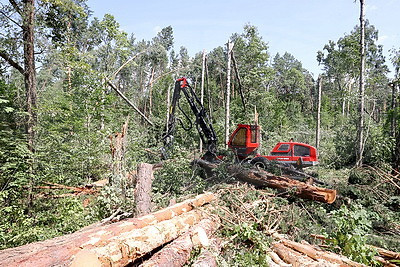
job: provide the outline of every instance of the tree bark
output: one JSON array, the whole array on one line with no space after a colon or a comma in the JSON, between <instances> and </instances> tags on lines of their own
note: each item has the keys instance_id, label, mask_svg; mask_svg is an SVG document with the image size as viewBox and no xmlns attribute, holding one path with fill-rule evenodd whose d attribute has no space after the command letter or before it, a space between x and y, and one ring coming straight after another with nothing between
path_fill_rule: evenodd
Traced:
<instances>
[{"instance_id":1,"label":"tree bark","mask_svg":"<svg viewBox=\"0 0 400 267\"><path fill-rule=\"evenodd\" d=\"M360 55L361 59L360 66L359 94L359 115L358 136L357 140L358 142L357 149L358 147L357 156L357 160L356 165L361 166L363 162L364 144L364 113L365 77L365 13L364 8L365 0L360 0Z\"/></svg>"},{"instance_id":2,"label":"tree bark","mask_svg":"<svg viewBox=\"0 0 400 267\"><path fill-rule=\"evenodd\" d=\"M285 177L281 176L276 176L263 170L241 168L240 165L228 165L227 168L228 173L237 179L241 181L264 187L269 187L281 190L291 190L292 193L299 197L303 198L331 204L336 200L336 190L318 187ZM196 164L205 169L208 175L211 176L213 171L218 165L199 159L193 163Z\"/></svg>"},{"instance_id":3,"label":"tree bark","mask_svg":"<svg viewBox=\"0 0 400 267\"><path fill-rule=\"evenodd\" d=\"M219 226L219 220L215 218L208 218L201 221L196 225L192 229L169 244L163 248L158 252L151 257L148 261L144 262L141 266L146 267L154 266L177 267L183 266L187 262L190 257L193 248L200 247L209 247L209 236L214 233Z\"/></svg>"},{"instance_id":4,"label":"tree bark","mask_svg":"<svg viewBox=\"0 0 400 267\"><path fill-rule=\"evenodd\" d=\"M136 210L137 216L145 215L151 212L151 198L152 182L154 178L153 173L153 165L146 163L140 163L137 168L137 174L135 194Z\"/></svg>"},{"instance_id":5,"label":"tree bark","mask_svg":"<svg viewBox=\"0 0 400 267\"><path fill-rule=\"evenodd\" d=\"M110 247L110 251L117 253L114 261L121 260L121 249L132 248L128 246L134 239L129 240L130 234L132 238L139 233L136 231L147 227L147 230L141 230L140 235L136 238L143 241L143 235L146 231L150 232L153 231L158 234L161 226L171 225L171 222L160 224L161 223L175 218L215 199L215 196L211 193L206 193L195 197L197 198L187 200L143 217L127 219L113 224L105 225L98 223L87 227L75 233L40 242L25 245L20 247L7 249L0 251L0 266L63 266L70 265L73 259L77 264L83 259L87 267L89 259L97 263L99 260L90 249L99 249L102 257L107 259L106 248ZM182 224L182 229L178 230L175 224L170 230L175 229L178 233L189 227L190 221L193 224L200 220L200 213L197 211L186 216L173 220ZM117 250L120 243L126 241L128 245L121 246L119 252ZM170 233L172 238L177 232ZM76 257L80 251L80 257Z\"/></svg>"}]
</instances>

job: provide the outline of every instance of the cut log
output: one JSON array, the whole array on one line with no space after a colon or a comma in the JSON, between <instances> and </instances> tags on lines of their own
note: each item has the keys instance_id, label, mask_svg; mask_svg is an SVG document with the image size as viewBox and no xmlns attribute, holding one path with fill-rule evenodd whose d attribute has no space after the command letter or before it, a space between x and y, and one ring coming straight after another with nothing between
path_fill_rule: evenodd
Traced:
<instances>
[{"instance_id":1,"label":"cut log","mask_svg":"<svg viewBox=\"0 0 400 267\"><path fill-rule=\"evenodd\" d=\"M192 267L216 267L218 266L216 258L209 250L205 249L203 249L197 259L192 265Z\"/></svg>"},{"instance_id":2,"label":"cut log","mask_svg":"<svg viewBox=\"0 0 400 267\"><path fill-rule=\"evenodd\" d=\"M124 266L132 262L158 247L175 239L182 234L190 229L191 226L197 223L204 218L204 213L199 210L193 210L173 218L169 220L163 221L155 225L148 226L132 231L123 233L106 241L104 245L95 246L90 243L83 244L84 249L79 252L74 258L72 262L83 262L87 258L96 258L100 261L102 266Z\"/></svg>"},{"instance_id":3,"label":"cut log","mask_svg":"<svg viewBox=\"0 0 400 267\"><path fill-rule=\"evenodd\" d=\"M333 253L332 252L324 251L316 247L309 244L295 242L287 239L281 239L280 241L287 247L288 247L306 255L311 258L315 260L323 260L343 266L364 267L365 265L355 262L351 260L344 256Z\"/></svg>"},{"instance_id":4,"label":"cut log","mask_svg":"<svg viewBox=\"0 0 400 267\"><path fill-rule=\"evenodd\" d=\"M396 252L395 252L378 247L370 245L368 245L370 248L376 250L381 257L382 257L381 259L377 258L378 262L382 260L382 258L388 260L400 260L400 253ZM325 236L321 235L311 234L310 236L324 241L328 240Z\"/></svg>"},{"instance_id":5,"label":"cut log","mask_svg":"<svg viewBox=\"0 0 400 267\"><path fill-rule=\"evenodd\" d=\"M306 184L306 183L281 176L277 176L263 170L255 169L246 169L239 166L241 165L228 165L227 168L228 173L237 179L241 181L253 184L257 186L265 187L269 187L281 190L292 190L295 195L303 198L331 204L336 200L336 190L319 187ZM199 159L194 161L194 163L205 169L208 173L219 165L203 160Z\"/></svg>"},{"instance_id":6,"label":"cut log","mask_svg":"<svg viewBox=\"0 0 400 267\"><path fill-rule=\"evenodd\" d=\"M40 242L25 245L0 251L0 266L42 266L69 265L74 256L89 244L93 247L98 245L98 247L107 245L113 237L138 229L151 225L155 225L161 222L175 217L192 210L193 208L201 206L215 199L215 196L211 193L206 193L195 197L197 198L187 200L151 214L138 218L127 219L114 224L104 225L99 223L86 227L79 231L71 234Z\"/></svg>"},{"instance_id":7,"label":"cut log","mask_svg":"<svg viewBox=\"0 0 400 267\"><path fill-rule=\"evenodd\" d=\"M200 222L189 231L172 242L163 248L158 252L151 257L148 261L144 262L141 266L145 267L156 266L169 266L174 267L183 266L187 262L190 257L191 251L196 247L208 247L210 243L209 237L219 226L219 220L216 218L207 218Z\"/></svg>"},{"instance_id":8,"label":"cut log","mask_svg":"<svg viewBox=\"0 0 400 267\"><path fill-rule=\"evenodd\" d=\"M315 261L307 256L303 255L298 252L291 249L278 242L274 242L273 244L272 242L272 247L273 251L277 253L285 262L290 264L294 267L307 266L327 266L325 265L324 265L320 262Z\"/></svg>"},{"instance_id":9,"label":"cut log","mask_svg":"<svg viewBox=\"0 0 400 267\"><path fill-rule=\"evenodd\" d=\"M202 248L200 253L195 260L192 265L192 267L214 267L218 266L217 261L217 256L219 255L222 248L222 240L214 237L215 238L210 239L210 245L206 248Z\"/></svg>"},{"instance_id":10,"label":"cut log","mask_svg":"<svg viewBox=\"0 0 400 267\"><path fill-rule=\"evenodd\" d=\"M370 245L370 247L376 250L383 258L391 260L400 260L400 253L391 251L378 247Z\"/></svg>"},{"instance_id":11,"label":"cut log","mask_svg":"<svg viewBox=\"0 0 400 267\"><path fill-rule=\"evenodd\" d=\"M154 177L153 174L153 165L146 163L140 163L137 167L137 174L135 194L134 194L136 205L136 209L137 215L145 215L151 212L151 196L152 182Z\"/></svg>"},{"instance_id":12,"label":"cut log","mask_svg":"<svg viewBox=\"0 0 400 267\"><path fill-rule=\"evenodd\" d=\"M271 250L272 251L267 251L268 256L269 256L274 263L278 266L291 267L291 264L289 264L283 261L275 252Z\"/></svg>"}]
</instances>

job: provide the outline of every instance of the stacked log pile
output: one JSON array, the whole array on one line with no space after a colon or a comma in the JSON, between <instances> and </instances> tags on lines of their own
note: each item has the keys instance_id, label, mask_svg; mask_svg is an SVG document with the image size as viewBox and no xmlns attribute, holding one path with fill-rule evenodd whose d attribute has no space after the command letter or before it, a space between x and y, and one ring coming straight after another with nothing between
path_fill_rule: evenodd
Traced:
<instances>
[{"instance_id":1,"label":"stacked log pile","mask_svg":"<svg viewBox=\"0 0 400 267\"><path fill-rule=\"evenodd\" d=\"M0 251L0 266L124 266L142 257L163 245L174 240L182 235L188 249L205 244L208 237L218 226L218 222L210 213L205 205L216 198L212 193L205 193L194 198L142 217L129 219L107 225L98 224L87 227L75 233L57 238Z\"/></svg>"},{"instance_id":2,"label":"stacked log pile","mask_svg":"<svg viewBox=\"0 0 400 267\"><path fill-rule=\"evenodd\" d=\"M126 219L120 222L104 225L100 223L87 227L76 233L41 242L34 243L19 247L0 251L0 266L126 266L126 265L147 267L152 266L184 266L190 258L192 250L196 248L202 248L199 256L193 261L192 266L217 266L217 254L221 249L220 240L211 237L220 225L220 220L214 213L214 208L208 204L216 198L214 194L206 193L153 213L137 218ZM270 266L365 266L340 255L327 251L303 241L301 243L290 240L284 236L276 233L266 231L266 235L272 236L276 241L271 243L270 250L266 251L268 264ZM378 248L379 255L398 259L400 254ZM396 266L383 260L384 266Z\"/></svg>"}]
</instances>

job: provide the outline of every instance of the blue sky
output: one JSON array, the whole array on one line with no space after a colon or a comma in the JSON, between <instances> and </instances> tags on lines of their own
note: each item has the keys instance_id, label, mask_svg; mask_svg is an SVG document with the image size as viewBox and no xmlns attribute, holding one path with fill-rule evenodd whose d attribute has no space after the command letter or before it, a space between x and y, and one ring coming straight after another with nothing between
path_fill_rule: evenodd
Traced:
<instances>
[{"instance_id":1,"label":"blue sky","mask_svg":"<svg viewBox=\"0 0 400 267\"><path fill-rule=\"evenodd\" d=\"M282 54L287 51L303 63L303 67L312 72L315 76L321 72L316 59L316 55L330 39L336 41L345 34L350 32L359 22L359 3L352 0L222 0L183 1L179 0L140 0L89 0L88 4L93 12L93 16L101 18L107 13L114 15L123 30L130 34L133 33L138 40L149 40L153 37L164 27L171 25L174 31L175 50L184 45L191 56L203 50L210 51L216 47L224 45L232 34L243 32L243 26L248 23L257 26L260 34L267 43L272 57L278 52ZM394 47L400 49L400 0L366 0L366 17L379 31L379 43L383 45L388 64L391 68L388 50Z\"/></svg>"}]
</instances>

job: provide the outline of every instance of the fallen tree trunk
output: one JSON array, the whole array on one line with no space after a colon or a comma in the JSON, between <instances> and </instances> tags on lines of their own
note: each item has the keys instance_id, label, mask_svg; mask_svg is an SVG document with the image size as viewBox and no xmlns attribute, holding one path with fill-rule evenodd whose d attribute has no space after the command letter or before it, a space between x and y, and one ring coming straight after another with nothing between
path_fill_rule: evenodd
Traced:
<instances>
[{"instance_id":1,"label":"fallen tree trunk","mask_svg":"<svg viewBox=\"0 0 400 267\"><path fill-rule=\"evenodd\" d=\"M277 176L263 170L254 169L246 169L239 166L241 165L227 165L227 170L230 175L241 181L264 187L269 187L281 190L292 190L295 195L303 198L331 204L336 200L336 190L318 187L306 184L306 183L281 176ZM194 163L205 169L208 174L219 165L200 159L194 161Z\"/></svg>"},{"instance_id":2,"label":"fallen tree trunk","mask_svg":"<svg viewBox=\"0 0 400 267\"><path fill-rule=\"evenodd\" d=\"M142 267L159 266L166 266L177 267L183 266L187 262L190 257L193 248L201 246L202 247L208 247L210 243L209 236L216 231L219 226L219 219L215 218L211 219L205 219L200 222L196 225L188 232L178 238L163 248L158 252L152 256L149 260L145 262L141 265Z\"/></svg>"},{"instance_id":3,"label":"fallen tree trunk","mask_svg":"<svg viewBox=\"0 0 400 267\"><path fill-rule=\"evenodd\" d=\"M212 201L216 197L211 193L206 193L195 197L197 198L187 200L151 214L138 218L127 219L113 224L105 225L98 223L87 227L75 233L40 242L33 243L18 247L0 251L0 266L40 266L69 265L75 255L87 246L98 247L107 245L113 237L138 229L143 228L150 225L154 225L163 221L173 218Z\"/></svg>"}]
</instances>

